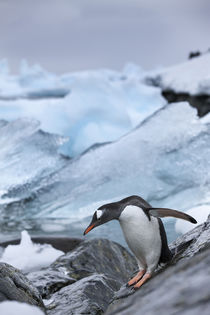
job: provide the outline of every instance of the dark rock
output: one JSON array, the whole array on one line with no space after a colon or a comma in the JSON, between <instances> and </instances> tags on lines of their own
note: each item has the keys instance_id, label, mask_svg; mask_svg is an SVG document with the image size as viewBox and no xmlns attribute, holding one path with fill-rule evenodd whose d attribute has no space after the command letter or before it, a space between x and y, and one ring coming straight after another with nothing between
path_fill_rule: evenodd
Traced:
<instances>
[{"instance_id":1,"label":"dark rock","mask_svg":"<svg viewBox=\"0 0 210 315\"><path fill-rule=\"evenodd\" d=\"M45 299L49 298L51 294L56 292L60 290L62 287L67 286L75 282L76 280L66 275L68 271L64 268L58 268L56 269L52 267L48 267L50 268L43 268L42 270L38 271L30 272L27 276L28 278L34 285L38 290L43 298Z\"/></svg>"},{"instance_id":2,"label":"dark rock","mask_svg":"<svg viewBox=\"0 0 210 315\"><path fill-rule=\"evenodd\" d=\"M131 289L124 287L116 294L106 314L112 315L117 314L156 314L188 314L196 315L200 313L205 314L209 314L210 310L210 217L206 222L180 237L170 245L171 250L176 253L171 263L167 266L160 268L156 271L156 275L141 288L136 292Z\"/></svg>"},{"instance_id":3,"label":"dark rock","mask_svg":"<svg viewBox=\"0 0 210 315\"><path fill-rule=\"evenodd\" d=\"M111 279L103 275L96 274L85 278L69 286L63 288L52 296L51 300L53 300L48 307L48 315L55 315L92 314L102 314L106 309L110 301L114 294L114 291L119 285L116 280Z\"/></svg>"},{"instance_id":4,"label":"dark rock","mask_svg":"<svg viewBox=\"0 0 210 315\"><path fill-rule=\"evenodd\" d=\"M199 117L203 117L204 116L209 112L210 112L210 95L205 94L197 95L191 95L187 93L179 93L172 91L174 90L170 90L166 89L168 90L162 90L162 94L166 99L169 103L185 101L189 102L189 104L193 107L197 109L197 113Z\"/></svg>"},{"instance_id":5,"label":"dark rock","mask_svg":"<svg viewBox=\"0 0 210 315\"><path fill-rule=\"evenodd\" d=\"M37 287L43 298L48 299L47 304L48 314L53 315L66 314L100 314L105 311L113 297L115 292L119 290L122 285L127 282L137 268L137 264L135 258L124 248L120 245L111 241L102 239L96 239L94 240L82 241L74 248L71 251L60 257L49 267L35 272L31 272L27 275L32 282Z\"/></svg>"},{"instance_id":6,"label":"dark rock","mask_svg":"<svg viewBox=\"0 0 210 315\"><path fill-rule=\"evenodd\" d=\"M193 58L198 57L202 54L201 53L200 51L193 51L189 53L188 59L192 59Z\"/></svg>"},{"instance_id":7,"label":"dark rock","mask_svg":"<svg viewBox=\"0 0 210 315\"><path fill-rule=\"evenodd\" d=\"M122 284L128 280L130 276L137 268L137 264L135 259L125 248L118 244L108 240L104 239L95 239L82 242L76 249L58 258L55 263L51 264L55 268L59 268L64 267L67 271L69 276L77 280L87 277L96 273L103 274L118 281Z\"/></svg>"},{"instance_id":8,"label":"dark rock","mask_svg":"<svg viewBox=\"0 0 210 315\"><path fill-rule=\"evenodd\" d=\"M209 248L210 246L210 216L209 216L206 222L198 226L192 230L176 239L173 243L170 244L170 250L175 251L175 255L172 262L173 264L178 262L179 261L184 259L188 259L201 251L202 251Z\"/></svg>"},{"instance_id":9,"label":"dark rock","mask_svg":"<svg viewBox=\"0 0 210 315\"><path fill-rule=\"evenodd\" d=\"M44 310L45 308L40 295L38 291L26 277L17 269L5 263L0 263L0 302L8 300L15 300L20 302L24 302L29 304L38 306Z\"/></svg>"},{"instance_id":10,"label":"dark rock","mask_svg":"<svg viewBox=\"0 0 210 315\"><path fill-rule=\"evenodd\" d=\"M78 238L62 237L56 236L58 237L48 236L41 237L36 236L32 236L31 238L34 243L45 244L49 244L53 246L53 247L66 253L72 250L78 246L83 240ZM9 245L16 245L20 243L20 239L14 239L10 240L3 242L0 243L0 247L6 247Z\"/></svg>"}]
</instances>

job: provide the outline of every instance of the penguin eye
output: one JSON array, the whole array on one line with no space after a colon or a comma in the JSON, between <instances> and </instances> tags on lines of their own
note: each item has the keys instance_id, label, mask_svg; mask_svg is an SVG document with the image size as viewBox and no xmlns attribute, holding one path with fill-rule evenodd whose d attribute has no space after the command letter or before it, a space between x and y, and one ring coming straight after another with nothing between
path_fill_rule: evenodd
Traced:
<instances>
[{"instance_id":1,"label":"penguin eye","mask_svg":"<svg viewBox=\"0 0 210 315\"><path fill-rule=\"evenodd\" d=\"M101 221L101 217L103 213L101 210L97 210L96 213L96 217L98 221Z\"/></svg>"}]
</instances>

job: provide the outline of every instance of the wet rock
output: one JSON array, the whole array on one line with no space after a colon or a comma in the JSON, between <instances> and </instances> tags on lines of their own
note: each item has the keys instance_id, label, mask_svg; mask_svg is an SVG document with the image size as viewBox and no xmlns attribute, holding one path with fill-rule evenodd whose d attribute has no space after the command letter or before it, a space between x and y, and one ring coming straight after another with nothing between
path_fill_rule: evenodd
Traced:
<instances>
[{"instance_id":1,"label":"wet rock","mask_svg":"<svg viewBox=\"0 0 210 315\"><path fill-rule=\"evenodd\" d=\"M176 239L173 243L170 244L170 249L175 252L175 255L172 264L174 264L181 260L186 259L188 259L198 253L210 247L210 215L207 220L207 221L190 231Z\"/></svg>"},{"instance_id":2,"label":"wet rock","mask_svg":"<svg viewBox=\"0 0 210 315\"><path fill-rule=\"evenodd\" d=\"M131 275L137 268L137 264L135 258L123 247L111 241L103 239L90 240L78 242L78 246L74 247L67 253L58 258L50 267L41 270L28 273L27 276L37 288L45 300L47 307L47 313L51 315L76 314L103 314L113 297L115 292L119 290L122 285L127 282Z\"/></svg>"},{"instance_id":3,"label":"wet rock","mask_svg":"<svg viewBox=\"0 0 210 315\"><path fill-rule=\"evenodd\" d=\"M90 315L100 314L104 313L110 301L114 294L114 290L119 286L118 282L103 275L98 274L87 277L69 286L63 288L51 297L52 302L48 307L48 315L59 315L63 314L67 315L80 314L92 314Z\"/></svg>"},{"instance_id":4,"label":"wet rock","mask_svg":"<svg viewBox=\"0 0 210 315\"><path fill-rule=\"evenodd\" d=\"M128 280L130 276L137 268L137 264L135 259L125 248L118 244L108 240L104 239L95 239L93 240L85 241L80 244L76 249L58 258L55 263L51 264L55 268L66 268L68 275L76 280L83 279L81 278L87 277L96 273L106 275L111 278L115 279L122 284Z\"/></svg>"},{"instance_id":5,"label":"wet rock","mask_svg":"<svg viewBox=\"0 0 210 315\"><path fill-rule=\"evenodd\" d=\"M56 292L60 290L62 287L67 286L75 282L76 280L72 278L67 275L67 270L64 268L58 268L56 269L52 267L47 267L49 268L43 268L42 270L38 271L30 272L27 276L30 281L31 281L41 294L42 298L46 299L50 297L51 294Z\"/></svg>"},{"instance_id":6,"label":"wet rock","mask_svg":"<svg viewBox=\"0 0 210 315\"><path fill-rule=\"evenodd\" d=\"M20 302L24 302L33 305L38 306L44 310L45 308L40 295L38 291L26 277L17 269L8 264L4 263L0 263L0 302L8 300L15 300Z\"/></svg>"},{"instance_id":7,"label":"wet rock","mask_svg":"<svg viewBox=\"0 0 210 315\"><path fill-rule=\"evenodd\" d=\"M205 314L209 314L210 310L210 217L206 222L180 237L174 242L170 246L175 255L172 261L169 265L161 267L156 271L156 275L141 288L136 292L129 288L123 287L116 293L114 298L106 313L110 315L119 314L125 315L129 313L134 314L168 314L185 314L196 315L200 313Z\"/></svg>"}]
</instances>

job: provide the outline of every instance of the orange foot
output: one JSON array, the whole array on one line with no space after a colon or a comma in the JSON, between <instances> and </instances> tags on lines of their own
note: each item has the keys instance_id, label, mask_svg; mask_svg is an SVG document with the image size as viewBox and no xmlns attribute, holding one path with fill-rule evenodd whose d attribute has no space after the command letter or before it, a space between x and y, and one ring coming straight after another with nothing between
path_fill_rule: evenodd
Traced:
<instances>
[{"instance_id":1,"label":"orange foot","mask_svg":"<svg viewBox=\"0 0 210 315\"><path fill-rule=\"evenodd\" d=\"M130 286L138 282L142 277L145 273L145 270L142 270L138 272L136 276L129 281L127 285Z\"/></svg>"},{"instance_id":2,"label":"orange foot","mask_svg":"<svg viewBox=\"0 0 210 315\"><path fill-rule=\"evenodd\" d=\"M134 287L135 290L136 288L136 290L140 288L149 278L151 278L152 275L150 273L146 273L141 280L136 283Z\"/></svg>"}]
</instances>

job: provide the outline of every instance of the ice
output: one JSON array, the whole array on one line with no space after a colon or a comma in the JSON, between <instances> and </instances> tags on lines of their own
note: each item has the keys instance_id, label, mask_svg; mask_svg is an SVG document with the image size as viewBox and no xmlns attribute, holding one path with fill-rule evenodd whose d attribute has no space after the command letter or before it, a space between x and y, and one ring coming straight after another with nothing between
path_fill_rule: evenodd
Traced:
<instances>
[{"instance_id":1,"label":"ice","mask_svg":"<svg viewBox=\"0 0 210 315\"><path fill-rule=\"evenodd\" d=\"M187 93L192 95L201 94L207 95L210 94L210 52L207 53L195 58L193 58L183 63L164 69L160 71L157 71L150 75L145 77L149 77L156 85L161 86L162 89L166 90L170 90L174 91L178 93Z\"/></svg>"},{"instance_id":2,"label":"ice","mask_svg":"<svg viewBox=\"0 0 210 315\"><path fill-rule=\"evenodd\" d=\"M56 133L69 137L69 141L64 147L62 152L70 156L74 156L78 155L96 143L102 143L116 140L131 130L147 117L158 109L162 107L166 102L161 95L160 89L140 83L140 79L144 73L139 67L129 64L121 73L103 69L99 70L65 74L61 76L57 76L44 70L38 65L29 67L26 61L23 60L19 76L0 75L0 109L1 119L12 120L22 117L30 117L40 121L42 129L47 132Z\"/></svg>"},{"instance_id":3,"label":"ice","mask_svg":"<svg viewBox=\"0 0 210 315\"><path fill-rule=\"evenodd\" d=\"M205 205L200 205L192 208L185 212L188 214L192 216L196 219L198 223L195 225L198 225L206 221L210 212L210 204L207 205L203 204ZM177 220L176 225L175 223L175 228L177 232L177 233L181 233L183 234L195 227L195 226L186 221L182 220Z\"/></svg>"},{"instance_id":4,"label":"ice","mask_svg":"<svg viewBox=\"0 0 210 315\"><path fill-rule=\"evenodd\" d=\"M47 244L42 245L33 243L27 231L21 231L21 240L19 245L8 245L5 249L0 260L1 262L5 262L25 272L27 272L41 269L43 267L47 267L53 262L60 256L64 254L63 252L52 247L51 245Z\"/></svg>"},{"instance_id":5,"label":"ice","mask_svg":"<svg viewBox=\"0 0 210 315\"><path fill-rule=\"evenodd\" d=\"M6 74L6 77L9 73L9 68L8 61L6 59L2 59L1 61L0 59L0 75L4 75L5 76Z\"/></svg>"},{"instance_id":6,"label":"ice","mask_svg":"<svg viewBox=\"0 0 210 315\"><path fill-rule=\"evenodd\" d=\"M196 153L196 144L201 145L203 150L206 150L207 144L209 139L208 134L204 145L205 136L200 143L199 136L208 128L196 118L195 110L190 108L187 103L179 103L177 104L168 105L142 123L136 130L116 142L91 151L72 163L69 167L70 172L66 173L73 178L80 178L79 192L83 187L83 193L88 194L89 189L97 201L99 195L101 199L107 199L116 196L133 193L138 193L149 199L158 200L165 197L172 192L177 193L181 190L183 185L186 189L190 186L197 182L199 183L204 182L208 175L202 173L205 171L205 167L209 165L207 152L206 159L204 152L200 157ZM201 159L203 162L198 172L192 173L190 167L200 161ZM77 185L74 185L74 193L77 197ZM188 153L188 158L186 158L187 152L184 148L192 149ZM179 153L183 155L179 159Z\"/></svg>"},{"instance_id":7,"label":"ice","mask_svg":"<svg viewBox=\"0 0 210 315\"><path fill-rule=\"evenodd\" d=\"M0 194L1 232L3 237L5 232L20 231L26 228L32 231L41 231L45 233L67 233L71 236L81 236L84 228L96 208L105 203L118 200L132 194L138 194L155 206L169 207L184 211L204 203L209 190L210 158L210 127L208 115L200 120L196 116L196 111L186 103L166 104L162 97L160 88L153 87L143 84L147 73L136 65L129 64L120 72L104 69L65 74L59 76L44 70L37 65L31 67L26 62L22 62L20 74L15 76L8 73L6 61L1 63L0 80L0 118L0 143L1 147L0 156ZM173 86L182 88L191 93L190 86L193 91L201 91L208 81L208 71L209 53L173 68L156 71L154 78ZM117 225L111 236L108 227L103 227L97 232L93 231L93 235L101 234L120 239ZM166 225L173 230L175 221L166 221ZM194 69L202 69L196 77ZM67 154L70 158L65 157L63 153ZM177 85L180 79L181 85Z\"/></svg>"},{"instance_id":8,"label":"ice","mask_svg":"<svg viewBox=\"0 0 210 315\"><path fill-rule=\"evenodd\" d=\"M0 303L0 314L5 315L44 315L44 313L38 307L30 305L25 303L21 303L16 301L5 301Z\"/></svg>"},{"instance_id":9,"label":"ice","mask_svg":"<svg viewBox=\"0 0 210 315\"><path fill-rule=\"evenodd\" d=\"M183 102L166 105L145 120L131 132L122 137L118 141L90 149L83 156L67 159L59 155L57 151L62 141L58 136L46 134L40 131L38 123L32 120L19 120L8 123L3 122L0 131L6 128L4 132L0 132L1 156L1 165L2 175L0 179L1 201L0 209L1 213L1 232L10 227L10 223L14 221L15 231L21 230L25 224L31 229L42 229L49 233L53 231L53 220L55 220L55 231L65 231L71 236L81 236L84 229L95 209L105 203L118 200L129 195L138 194L147 200L154 206L169 207L180 210L185 211L205 202L209 190L210 158L210 125L197 118L195 109ZM102 235L117 239L123 239L118 235L119 227L115 225L115 232L110 234L108 226L95 231L91 235ZM167 221L166 225L171 227L172 232L175 221L171 223Z\"/></svg>"},{"instance_id":10,"label":"ice","mask_svg":"<svg viewBox=\"0 0 210 315\"><path fill-rule=\"evenodd\" d=\"M0 155L0 169L1 173L0 184L0 203L5 205L14 202L23 198L32 197L42 186L42 190L50 181L50 176L61 168L66 164L67 160L58 154L57 152L59 148L64 142L65 138L56 135L45 133L39 129L40 125L38 121L31 119L20 119L7 123L4 120L0 125L0 144L1 148ZM12 220L17 215L10 213L10 219ZM20 208L24 210L24 206ZM29 217L32 213L28 213ZM21 215L21 210L18 214Z\"/></svg>"},{"instance_id":11,"label":"ice","mask_svg":"<svg viewBox=\"0 0 210 315\"><path fill-rule=\"evenodd\" d=\"M0 99L9 100L21 98L39 98L58 97L62 97L69 93L69 88L61 82L60 78L53 74L41 68L41 66L37 64L29 66L26 60L22 60L20 68L20 75L11 75L9 72L9 68L7 60L2 60L0 63Z\"/></svg>"}]
</instances>

